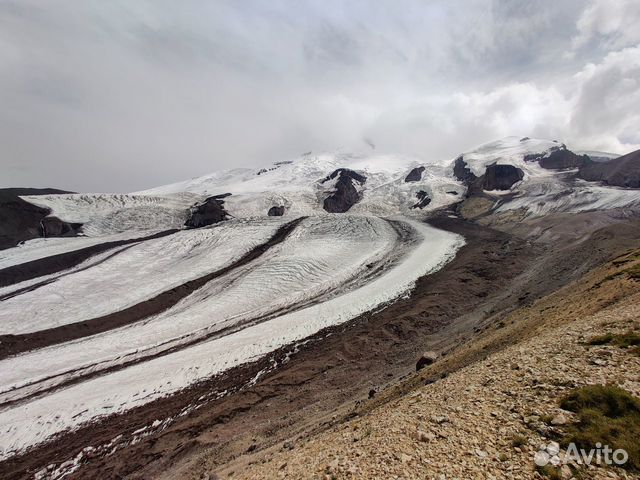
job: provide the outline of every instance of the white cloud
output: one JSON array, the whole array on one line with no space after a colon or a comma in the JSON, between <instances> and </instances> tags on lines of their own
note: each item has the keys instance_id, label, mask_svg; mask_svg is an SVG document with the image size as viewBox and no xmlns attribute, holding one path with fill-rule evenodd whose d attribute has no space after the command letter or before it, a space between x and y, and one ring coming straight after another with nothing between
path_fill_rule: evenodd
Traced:
<instances>
[{"instance_id":1,"label":"white cloud","mask_svg":"<svg viewBox=\"0 0 640 480\"><path fill-rule=\"evenodd\" d=\"M601 63L587 65L574 77L576 92L568 134L574 142L581 143L586 148L610 150L622 153L640 148L640 45L607 54Z\"/></svg>"},{"instance_id":2,"label":"white cloud","mask_svg":"<svg viewBox=\"0 0 640 480\"><path fill-rule=\"evenodd\" d=\"M575 50L595 41L605 43L608 48L616 49L640 43L640 3L636 0L592 0L589 6L584 10L577 23L578 34L573 39L573 46Z\"/></svg>"},{"instance_id":3,"label":"white cloud","mask_svg":"<svg viewBox=\"0 0 640 480\"><path fill-rule=\"evenodd\" d=\"M367 131L367 136L373 139L379 147L389 151L407 151L431 160L447 160L467 149L490 140L510 135L531 135L554 138L566 129L569 118L569 101L554 88L541 89L531 83L513 83L487 92L455 93L444 96L434 96L407 101L405 106L383 112Z\"/></svg>"},{"instance_id":4,"label":"white cloud","mask_svg":"<svg viewBox=\"0 0 640 480\"><path fill-rule=\"evenodd\" d=\"M563 140L575 149L589 149L625 153L640 148L640 46L608 53L600 63L587 65L565 81L549 87L541 87L533 83L513 83L485 91L459 92L441 96L416 97L405 100L404 105L383 111L367 130L367 136L373 139L379 147L391 150L408 151L432 159L448 159L464 150L489 140L510 135L525 135Z\"/></svg>"}]
</instances>

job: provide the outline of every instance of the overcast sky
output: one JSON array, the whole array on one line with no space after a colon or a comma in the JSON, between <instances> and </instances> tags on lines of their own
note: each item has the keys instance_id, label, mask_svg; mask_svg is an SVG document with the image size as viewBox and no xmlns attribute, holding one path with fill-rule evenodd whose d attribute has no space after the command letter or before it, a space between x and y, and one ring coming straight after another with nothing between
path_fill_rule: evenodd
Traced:
<instances>
[{"instance_id":1,"label":"overcast sky","mask_svg":"<svg viewBox=\"0 0 640 480\"><path fill-rule=\"evenodd\" d=\"M640 0L413 1L139 0L0 0L0 186L48 186L81 191L134 191L236 166L257 166L312 151L368 149L367 140L376 144L376 151L412 154L428 160L448 160L467 148L508 135L523 135L564 140L572 149L593 149L624 153L640 147Z\"/></svg>"}]
</instances>

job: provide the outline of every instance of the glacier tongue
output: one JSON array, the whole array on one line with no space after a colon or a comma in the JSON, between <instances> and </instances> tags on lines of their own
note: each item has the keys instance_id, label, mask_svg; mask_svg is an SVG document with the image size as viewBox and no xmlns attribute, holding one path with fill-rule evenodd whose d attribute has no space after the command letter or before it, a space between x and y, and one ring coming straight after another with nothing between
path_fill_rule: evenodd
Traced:
<instances>
[{"instance_id":1,"label":"glacier tongue","mask_svg":"<svg viewBox=\"0 0 640 480\"><path fill-rule=\"evenodd\" d=\"M261 319L235 331L108 373L5 407L0 413L0 458L7 458L60 432L78 427L105 415L123 412L172 393L235 366L258 358L280 347L308 337L327 327L344 322L393 300L410 290L417 278L440 268L454 256L464 240L457 235L432 228L423 223L400 218L390 221L370 216L326 215L309 218L276 250L238 277L207 285L164 314L141 323L81 340L30 352L0 361L0 390L5 395L16 395L23 386L35 393L34 385L54 386L50 374L67 376L87 367L86 373L116 365L120 359L204 328L235 324L248 318ZM378 275L368 275L369 265L379 265L382 269Z\"/></svg>"}]
</instances>

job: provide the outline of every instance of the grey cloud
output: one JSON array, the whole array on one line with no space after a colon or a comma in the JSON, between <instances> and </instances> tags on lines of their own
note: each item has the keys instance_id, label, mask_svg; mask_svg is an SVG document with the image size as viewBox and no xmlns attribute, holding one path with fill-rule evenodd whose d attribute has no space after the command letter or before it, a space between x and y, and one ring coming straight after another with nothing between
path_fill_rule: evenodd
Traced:
<instances>
[{"instance_id":1,"label":"grey cloud","mask_svg":"<svg viewBox=\"0 0 640 480\"><path fill-rule=\"evenodd\" d=\"M633 32L634 8L606 12L611 22L597 22L604 2L545 2L473 0L463 2L402 0L397 2L330 1L204 1L133 0L128 2L60 0L54 3L23 0L0 2L0 143L3 147L0 163L2 185L51 186L88 191L132 191L239 165L254 166L294 156L307 150L360 149L366 136L379 150L415 154L430 159L446 159L469 147L507 134L561 137L584 149L596 145L621 151L637 144L637 100L632 83L640 58L624 49L639 41Z\"/></svg>"},{"instance_id":2,"label":"grey cloud","mask_svg":"<svg viewBox=\"0 0 640 480\"><path fill-rule=\"evenodd\" d=\"M573 136L592 143L594 148L612 147L621 151L640 147L640 80L640 45L608 54L600 64L588 64L576 77L577 89L578 93L572 115L570 130Z\"/></svg>"},{"instance_id":3,"label":"grey cloud","mask_svg":"<svg viewBox=\"0 0 640 480\"><path fill-rule=\"evenodd\" d=\"M617 49L638 44L640 40L640 30L637 23L640 18L640 3L635 0L619 0L615 1L603 0L592 0L588 6L582 12L577 22L577 33L572 40L574 50L596 49L600 51L604 50Z\"/></svg>"}]
</instances>

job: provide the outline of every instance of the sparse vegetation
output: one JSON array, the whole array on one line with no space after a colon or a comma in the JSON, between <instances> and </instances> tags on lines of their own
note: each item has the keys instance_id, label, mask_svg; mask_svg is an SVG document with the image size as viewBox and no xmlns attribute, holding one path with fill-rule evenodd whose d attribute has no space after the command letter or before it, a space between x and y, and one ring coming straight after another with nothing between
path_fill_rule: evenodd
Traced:
<instances>
[{"instance_id":1,"label":"sparse vegetation","mask_svg":"<svg viewBox=\"0 0 640 480\"><path fill-rule=\"evenodd\" d=\"M373 427L370 425L366 425L363 431L361 438L363 439L369 437L373 432Z\"/></svg>"},{"instance_id":2,"label":"sparse vegetation","mask_svg":"<svg viewBox=\"0 0 640 480\"><path fill-rule=\"evenodd\" d=\"M578 415L578 422L569 427L563 440L564 444L574 443L580 448L593 449L597 443L608 446L615 450L620 448L626 450L629 455L629 459L626 467L635 470L640 470L640 444L638 440L640 436L640 400L625 390L611 385L593 385L574 390L562 400L560 404L563 409L571 411Z\"/></svg>"},{"instance_id":3,"label":"sparse vegetation","mask_svg":"<svg viewBox=\"0 0 640 480\"><path fill-rule=\"evenodd\" d=\"M587 343L590 345L595 345L593 346L608 344L613 340L613 335L609 333L607 333L607 334L594 337L590 339Z\"/></svg>"},{"instance_id":4,"label":"sparse vegetation","mask_svg":"<svg viewBox=\"0 0 640 480\"><path fill-rule=\"evenodd\" d=\"M536 470L544 477L553 480L563 480L558 468L554 467L551 465L546 465L544 466L536 466Z\"/></svg>"},{"instance_id":5,"label":"sparse vegetation","mask_svg":"<svg viewBox=\"0 0 640 480\"><path fill-rule=\"evenodd\" d=\"M616 336L614 343L619 346L623 348L628 348L634 346L640 346L640 334L631 331L621 335Z\"/></svg>"},{"instance_id":6,"label":"sparse vegetation","mask_svg":"<svg viewBox=\"0 0 640 480\"><path fill-rule=\"evenodd\" d=\"M636 264L635 266L629 268L624 271L629 277L630 278L636 280L640 280L640 264Z\"/></svg>"},{"instance_id":7,"label":"sparse vegetation","mask_svg":"<svg viewBox=\"0 0 640 480\"><path fill-rule=\"evenodd\" d=\"M525 436L521 434L517 434L513 436L511 443L512 446L518 448L523 446L527 444L527 440Z\"/></svg>"},{"instance_id":8,"label":"sparse vegetation","mask_svg":"<svg viewBox=\"0 0 640 480\"><path fill-rule=\"evenodd\" d=\"M613 266L618 266L626 264L634 261L640 259L640 252L639 254L637 250L634 250L612 261Z\"/></svg>"},{"instance_id":9,"label":"sparse vegetation","mask_svg":"<svg viewBox=\"0 0 640 480\"><path fill-rule=\"evenodd\" d=\"M630 279L635 280L640 280L640 263L637 263L629 267L615 273L609 275L595 286L599 286L604 282L625 276ZM611 261L614 267L622 267L622 266L640 259L640 254L636 254L632 256L628 256Z\"/></svg>"},{"instance_id":10,"label":"sparse vegetation","mask_svg":"<svg viewBox=\"0 0 640 480\"><path fill-rule=\"evenodd\" d=\"M552 417L554 416L549 414L545 414L541 416L541 421L546 424L550 424L554 417Z\"/></svg>"},{"instance_id":11,"label":"sparse vegetation","mask_svg":"<svg viewBox=\"0 0 640 480\"><path fill-rule=\"evenodd\" d=\"M623 348L635 347L640 345L640 334L633 331L628 331L627 333L614 335L614 334L609 333L591 338L587 343L595 346L600 345L611 344Z\"/></svg>"}]
</instances>

